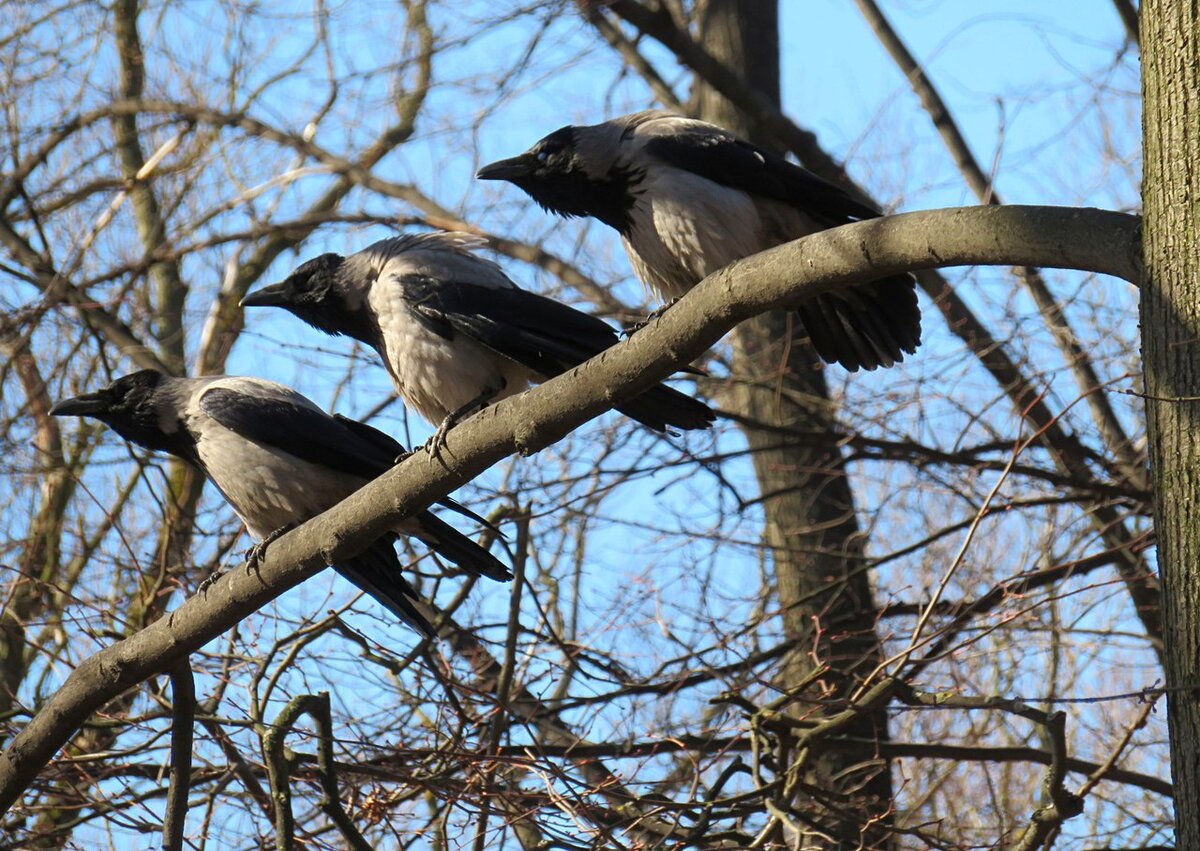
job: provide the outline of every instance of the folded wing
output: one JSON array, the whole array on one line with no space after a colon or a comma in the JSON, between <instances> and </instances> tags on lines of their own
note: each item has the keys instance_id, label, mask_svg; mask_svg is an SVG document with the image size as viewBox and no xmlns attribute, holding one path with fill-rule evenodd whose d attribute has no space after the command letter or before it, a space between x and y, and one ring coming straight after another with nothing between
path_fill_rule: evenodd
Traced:
<instances>
[{"instance_id":1,"label":"folded wing","mask_svg":"<svg viewBox=\"0 0 1200 851\"><path fill-rule=\"evenodd\" d=\"M205 391L198 402L202 411L225 427L248 440L285 452L309 463L370 480L389 469L403 447L387 435L367 425L341 417L331 417L298 397L249 395L230 388L218 387ZM414 591L400 573L400 564L391 545L396 536L389 535L372 544L366 551L334 568L399 616L412 624ZM447 523L426 510L413 516L414 533L443 557L467 571L499 580L512 578L507 568L493 555ZM475 514L453 502L452 508L480 520Z\"/></svg>"},{"instance_id":2,"label":"folded wing","mask_svg":"<svg viewBox=\"0 0 1200 851\"><path fill-rule=\"evenodd\" d=\"M879 212L840 188L780 156L700 122L675 119L667 135L655 135L645 143L644 152L666 163L750 195L792 206L818 224L829 227L880 216ZM819 355L826 361L840 363L848 369L887 367L901 360L905 353L914 353L920 341L920 315L913 276L899 275L816 297L797 310Z\"/></svg>"},{"instance_id":3,"label":"folded wing","mask_svg":"<svg viewBox=\"0 0 1200 851\"><path fill-rule=\"evenodd\" d=\"M605 351L619 341L616 332L604 321L554 300L515 287L499 288L417 275L404 275L398 282L412 311L429 322L468 336L497 353L550 379ZM705 404L661 384L624 403L616 409L660 432L671 426L683 429L707 428L715 416Z\"/></svg>"}]
</instances>

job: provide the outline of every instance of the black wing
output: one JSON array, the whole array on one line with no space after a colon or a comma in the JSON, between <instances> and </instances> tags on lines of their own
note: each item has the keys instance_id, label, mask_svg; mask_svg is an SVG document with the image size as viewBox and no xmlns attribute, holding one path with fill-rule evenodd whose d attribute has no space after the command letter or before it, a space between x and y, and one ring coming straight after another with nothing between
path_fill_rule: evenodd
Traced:
<instances>
[{"instance_id":1,"label":"black wing","mask_svg":"<svg viewBox=\"0 0 1200 851\"><path fill-rule=\"evenodd\" d=\"M276 397L255 396L228 388L215 388L203 393L199 407L217 422L249 440L285 451L303 460L369 479L374 479L392 467L399 456L405 452L404 446L389 435L365 423L337 414L331 417L307 406ZM438 503L502 535L488 520L452 499L444 498Z\"/></svg>"},{"instance_id":2,"label":"black wing","mask_svg":"<svg viewBox=\"0 0 1200 851\"><path fill-rule=\"evenodd\" d=\"M433 637L434 631L417 604L422 601L403 576L400 562L394 550L396 534L389 534L380 538L360 554L334 566L338 572L424 636ZM496 557L457 530L427 512L422 512L415 516L420 531L415 534L438 554L470 573L483 575L499 581L511 580L512 574Z\"/></svg>"},{"instance_id":3,"label":"black wing","mask_svg":"<svg viewBox=\"0 0 1200 851\"><path fill-rule=\"evenodd\" d=\"M360 589L368 594L424 637L430 638L435 635L433 628L415 604L421 601L414 589L402 576L401 567L393 548L396 535L388 535L376 541L365 551L343 563L334 566L337 571Z\"/></svg>"},{"instance_id":4,"label":"black wing","mask_svg":"<svg viewBox=\"0 0 1200 851\"><path fill-rule=\"evenodd\" d=\"M356 428L347 427L345 418L337 419L310 407L282 398L253 395L229 388L216 387L203 393L199 403L201 410L222 425L249 440L287 452L305 461L372 480L390 468L399 452L390 453L379 438L387 438L383 433L363 424ZM365 438L362 429L370 429L377 437Z\"/></svg>"},{"instance_id":5,"label":"black wing","mask_svg":"<svg viewBox=\"0 0 1200 851\"><path fill-rule=\"evenodd\" d=\"M397 279L413 311L436 323L443 323L511 360L516 361L547 378L555 377L618 343L617 334L607 323L572 307L518 288L496 288L417 275L405 275ZM671 426L684 429L708 428L716 416L705 404L661 384L616 407L619 411L660 432Z\"/></svg>"},{"instance_id":6,"label":"black wing","mask_svg":"<svg viewBox=\"0 0 1200 851\"><path fill-rule=\"evenodd\" d=\"M874 218L880 215L878 210L855 199L843 189L778 155L736 137L716 132L691 129L674 134L657 136L647 142L644 151L669 164L731 188L739 189L751 194L790 204L830 226L854 220Z\"/></svg>"},{"instance_id":7,"label":"black wing","mask_svg":"<svg viewBox=\"0 0 1200 851\"><path fill-rule=\"evenodd\" d=\"M583 362L618 342L616 332L602 320L549 298L518 288L498 288L419 275L403 275L397 280L413 312L433 322L442 323L512 360L522 364L547 377L553 377Z\"/></svg>"},{"instance_id":8,"label":"black wing","mask_svg":"<svg viewBox=\"0 0 1200 851\"><path fill-rule=\"evenodd\" d=\"M485 576L498 581L512 580L512 575L508 568L487 550L449 524L429 512L421 512L414 517L418 531L411 533L429 546L434 552L470 573Z\"/></svg>"},{"instance_id":9,"label":"black wing","mask_svg":"<svg viewBox=\"0 0 1200 851\"><path fill-rule=\"evenodd\" d=\"M403 445L386 433L366 423L335 413L332 418L375 445L394 461L407 451ZM435 501L440 505L474 521L494 532L502 538L503 534L497 527L485 518L463 505L448 497Z\"/></svg>"},{"instance_id":10,"label":"black wing","mask_svg":"<svg viewBox=\"0 0 1200 851\"><path fill-rule=\"evenodd\" d=\"M375 427L340 414L334 414L334 419L363 438L375 444L395 461L408 450L404 449L404 444L384 431L380 431ZM438 499L437 504L478 523L504 538L504 534L486 517L476 514L460 502L455 501L448 496L443 499Z\"/></svg>"},{"instance_id":11,"label":"black wing","mask_svg":"<svg viewBox=\"0 0 1200 851\"><path fill-rule=\"evenodd\" d=\"M355 433L364 440L374 444L382 454L394 459L402 455L407 451L404 445L388 434L367 423L337 413L331 414L334 420Z\"/></svg>"},{"instance_id":12,"label":"black wing","mask_svg":"<svg viewBox=\"0 0 1200 851\"><path fill-rule=\"evenodd\" d=\"M662 161L725 186L794 206L827 227L880 216L879 212L833 184L771 152L715 129L688 127L670 135L655 136L645 144L645 151ZM840 363L851 371L892 365L916 350L920 340L920 315L913 277L901 275L817 297L800 306L798 311L817 353L826 361Z\"/></svg>"}]
</instances>

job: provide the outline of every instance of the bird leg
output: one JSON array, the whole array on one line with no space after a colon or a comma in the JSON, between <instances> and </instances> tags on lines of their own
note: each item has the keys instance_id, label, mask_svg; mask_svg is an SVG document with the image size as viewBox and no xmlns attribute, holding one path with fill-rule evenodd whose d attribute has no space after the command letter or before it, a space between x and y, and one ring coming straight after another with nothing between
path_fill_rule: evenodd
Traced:
<instances>
[{"instance_id":1,"label":"bird leg","mask_svg":"<svg viewBox=\"0 0 1200 851\"><path fill-rule=\"evenodd\" d=\"M263 559L270 544L294 528L296 524L287 523L270 533L245 552L247 572L258 572L260 564Z\"/></svg>"},{"instance_id":2,"label":"bird leg","mask_svg":"<svg viewBox=\"0 0 1200 851\"><path fill-rule=\"evenodd\" d=\"M504 389L507 383L505 379L500 378L497 384L485 386L481 393L445 417L435 432L425 444L424 449L429 452L431 459L441 461L441 451L445 446L448 432L458 423L469 416L481 410Z\"/></svg>"},{"instance_id":3,"label":"bird leg","mask_svg":"<svg viewBox=\"0 0 1200 851\"><path fill-rule=\"evenodd\" d=\"M219 569L214 569L197 587L196 594L203 594L224 575L224 571Z\"/></svg>"},{"instance_id":4,"label":"bird leg","mask_svg":"<svg viewBox=\"0 0 1200 851\"><path fill-rule=\"evenodd\" d=\"M654 321L664 315L669 308L679 301L679 297L675 297L652 311L643 320L632 325L623 331L624 337L628 338Z\"/></svg>"}]
</instances>

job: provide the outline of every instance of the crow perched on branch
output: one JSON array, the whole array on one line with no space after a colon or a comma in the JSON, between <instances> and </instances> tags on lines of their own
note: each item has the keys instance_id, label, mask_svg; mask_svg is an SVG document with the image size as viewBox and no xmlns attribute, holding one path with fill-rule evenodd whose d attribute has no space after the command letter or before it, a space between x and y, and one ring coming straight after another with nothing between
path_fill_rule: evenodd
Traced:
<instances>
[{"instance_id":1,"label":"crow perched on branch","mask_svg":"<svg viewBox=\"0 0 1200 851\"><path fill-rule=\"evenodd\" d=\"M523 154L483 166L476 177L512 182L547 210L568 217L592 216L619 231L637 276L665 302L680 297L703 278L734 261L809 234L853 221L878 217L880 212L808 171L711 124L662 112L647 110L592 126L566 126L548 135ZM902 275L818 296L796 309L820 358L852 370L892 366L920 344L920 316L913 277Z\"/></svg>"},{"instance_id":2,"label":"crow perched on branch","mask_svg":"<svg viewBox=\"0 0 1200 851\"><path fill-rule=\"evenodd\" d=\"M530 385L561 374L619 342L615 330L600 319L516 286L498 265L471 252L482 241L465 233L440 232L400 236L379 241L352 255L325 254L303 263L284 281L250 293L242 301L242 306L280 306L326 334L351 336L377 350L404 401L438 429L429 446L436 454L450 426L490 403L520 393ZM655 430L707 428L716 416L706 405L663 384L617 405L617 410Z\"/></svg>"},{"instance_id":3,"label":"crow perched on branch","mask_svg":"<svg viewBox=\"0 0 1200 851\"><path fill-rule=\"evenodd\" d=\"M223 376L175 378L153 370L142 370L118 379L104 389L58 402L49 412L54 415L98 418L127 440L149 449L170 453L200 468L260 541L250 559L260 558L268 544L287 530L327 510L393 466L403 447L389 436L364 423L338 415L328 415L307 398L286 386L255 378ZM511 579L510 571L495 557L464 534L426 510L411 517L356 556L334 566L337 571L427 638L433 635L433 627L415 606L416 592L404 578L393 546L398 532L418 538L439 555L471 573L499 580ZM452 500L442 500L442 504L486 525L485 520Z\"/></svg>"}]
</instances>

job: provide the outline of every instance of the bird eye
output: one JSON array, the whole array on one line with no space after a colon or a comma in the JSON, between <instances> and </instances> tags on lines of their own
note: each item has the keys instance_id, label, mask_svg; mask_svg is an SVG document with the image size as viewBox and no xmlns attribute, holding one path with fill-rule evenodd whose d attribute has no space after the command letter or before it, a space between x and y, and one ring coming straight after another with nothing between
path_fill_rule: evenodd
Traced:
<instances>
[{"instance_id":1,"label":"bird eye","mask_svg":"<svg viewBox=\"0 0 1200 851\"><path fill-rule=\"evenodd\" d=\"M535 157L540 164L545 165L548 161L550 157L550 153L544 149L538 152Z\"/></svg>"}]
</instances>

